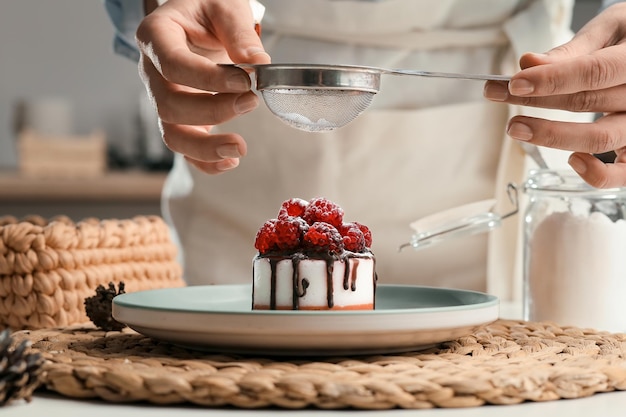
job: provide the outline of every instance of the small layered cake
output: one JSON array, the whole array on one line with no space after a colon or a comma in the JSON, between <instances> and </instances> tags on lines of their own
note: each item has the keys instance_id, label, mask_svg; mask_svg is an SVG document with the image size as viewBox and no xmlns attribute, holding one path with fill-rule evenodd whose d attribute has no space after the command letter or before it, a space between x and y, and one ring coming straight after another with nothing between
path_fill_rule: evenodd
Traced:
<instances>
[{"instance_id":1,"label":"small layered cake","mask_svg":"<svg viewBox=\"0 0 626 417\"><path fill-rule=\"evenodd\" d=\"M255 246L258 252L253 261L253 309L288 310L374 310L377 275L375 271L375 258L370 249L372 241L371 232L366 226L356 222L343 222L344 211L338 205L324 198L316 198L309 201L296 198L285 201L281 206L277 218L266 221L257 232Z\"/></svg>"}]
</instances>

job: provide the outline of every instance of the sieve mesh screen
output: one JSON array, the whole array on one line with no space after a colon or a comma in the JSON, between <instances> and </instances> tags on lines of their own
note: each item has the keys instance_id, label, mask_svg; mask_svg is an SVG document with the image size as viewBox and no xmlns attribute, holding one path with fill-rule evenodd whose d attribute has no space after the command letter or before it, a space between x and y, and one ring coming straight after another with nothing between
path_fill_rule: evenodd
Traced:
<instances>
[{"instance_id":1,"label":"sieve mesh screen","mask_svg":"<svg viewBox=\"0 0 626 417\"><path fill-rule=\"evenodd\" d=\"M313 89L277 88L263 90L262 95L265 102L270 111L285 123L297 129L313 132L317 132L333 130L343 126L350 122L368 108L372 101L375 94L373 92L335 89Z\"/></svg>"}]
</instances>

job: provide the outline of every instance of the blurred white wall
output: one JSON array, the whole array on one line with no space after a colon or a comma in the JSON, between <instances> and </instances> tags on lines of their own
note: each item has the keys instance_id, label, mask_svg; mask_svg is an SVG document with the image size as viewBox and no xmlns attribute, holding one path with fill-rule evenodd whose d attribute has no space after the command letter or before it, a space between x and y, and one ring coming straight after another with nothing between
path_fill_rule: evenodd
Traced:
<instances>
[{"instance_id":1,"label":"blurred white wall","mask_svg":"<svg viewBox=\"0 0 626 417\"><path fill-rule=\"evenodd\" d=\"M113 31L100 0L1 0L0 7L0 168L16 167L16 160L12 122L15 104L19 101L40 97L63 97L69 99L74 109L74 133L85 134L97 127L106 131L110 143L127 153L132 153L135 134L134 120L138 100L143 88L138 78L135 64L124 58L114 55L111 45ZM577 0L573 27L577 29L598 10L600 0Z\"/></svg>"},{"instance_id":2,"label":"blurred white wall","mask_svg":"<svg viewBox=\"0 0 626 417\"><path fill-rule=\"evenodd\" d=\"M0 7L0 168L16 166L12 120L15 104L20 100L41 97L64 97L71 101L74 112L74 133L83 135L96 128L104 128L110 141L124 149L132 145L135 133L134 120L138 99L144 91L137 74L136 64L112 53L112 30L101 0L1 0Z\"/></svg>"}]
</instances>

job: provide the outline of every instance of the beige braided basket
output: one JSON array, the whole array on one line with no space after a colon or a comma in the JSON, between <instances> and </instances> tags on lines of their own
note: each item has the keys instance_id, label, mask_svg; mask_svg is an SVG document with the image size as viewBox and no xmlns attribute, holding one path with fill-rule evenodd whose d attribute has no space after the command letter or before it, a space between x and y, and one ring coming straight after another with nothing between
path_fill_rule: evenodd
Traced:
<instances>
[{"instance_id":1,"label":"beige braided basket","mask_svg":"<svg viewBox=\"0 0 626 417\"><path fill-rule=\"evenodd\" d=\"M7 327L13 330L61 327L90 321L85 314L84 299L92 296L99 285L107 286L111 282L118 284L123 280L127 292L156 288L183 286L182 269L176 258L178 250L171 239L168 227L159 216L138 216L131 219L117 220L86 219L76 223L66 217L60 216L48 220L38 216L31 216L20 219L10 216L0 217L0 330Z\"/></svg>"}]
</instances>

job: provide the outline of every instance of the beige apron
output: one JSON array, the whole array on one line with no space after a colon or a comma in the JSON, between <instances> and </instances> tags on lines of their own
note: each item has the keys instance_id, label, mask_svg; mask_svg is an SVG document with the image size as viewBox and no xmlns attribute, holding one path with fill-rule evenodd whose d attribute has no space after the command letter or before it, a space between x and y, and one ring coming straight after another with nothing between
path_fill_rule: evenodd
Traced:
<instances>
[{"instance_id":1,"label":"beige apron","mask_svg":"<svg viewBox=\"0 0 626 417\"><path fill-rule=\"evenodd\" d=\"M191 284L250 282L255 232L265 220L275 216L282 201L293 197L310 198L324 195L343 206L347 219L362 222L372 229L380 283L403 283L487 290L507 299L515 295L516 220L498 234L455 239L422 251L397 251L411 237L410 223L423 216L458 205L501 195L508 181L522 181L525 171L522 152L504 134L505 123L516 109L482 99L482 84L456 84L450 81L383 81L380 100L348 126L329 133L309 133L292 129L270 114L263 104L253 112L220 126L220 130L238 132L248 141L248 154L237 169L219 176L202 175L178 157L164 191L164 211L175 225L184 255L186 280ZM325 51L317 61L371 65L432 64L428 69L459 71L465 70L514 72L519 54L527 50L544 51L567 35L572 0L538 0L509 18L518 1L492 0L452 0L437 2L422 0L400 0L377 2L310 0L304 2L264 1L267 8L264 43L275 62L295 62L317 54L301 49L312 44ZM330 46L345 39L359 52L337 53ZM490 3L492 14L475 12ZM487 267L488 240L494 247ZM539 17L552 24L538 24ZM488 269L493 277L486 280Z\"/></svg>"}]
</instances>

